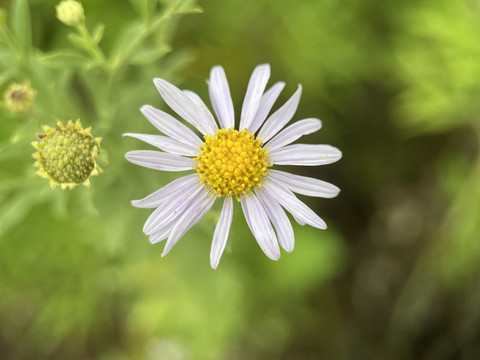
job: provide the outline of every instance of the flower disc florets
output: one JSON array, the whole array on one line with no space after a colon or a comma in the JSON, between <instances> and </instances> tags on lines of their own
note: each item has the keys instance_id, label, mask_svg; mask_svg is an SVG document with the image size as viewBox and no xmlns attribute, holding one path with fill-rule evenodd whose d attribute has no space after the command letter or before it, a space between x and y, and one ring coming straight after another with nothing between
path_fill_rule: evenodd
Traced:
<instances>
[{"instance_id":1,"label":"flower disc florets","mask_svg":"<svg viewBox=\"0 0 480 360\"><path fill-rule=\"evenodd\" d=\"M36 91L32 89L29 82L22 83L24 84L13 83L10 85L4 94L4 101L6 108L12 112L19 113L26 112L32 108L34 104L36 95Z\"/></svg>"},{"instance_id":2,"label":"flower disc florets","mask_svg":"<svg viewBox=\"0 0 480 360\"><path fill-rule=\"evenodd\" d=\"M217 131L215 136L204 136L205 140L201 148L202 152L194 159L197 163L195 170L199 173L202 183L207 184L214 192L220 196L229 195L235 195L239 200L239 195L245 194L253 188L257 188L261 187L261 182L267 173L267 168L273 165L267 162L268 158L268 151L262 148L263 145L260 138L255 139L253 134L248 134L246 129L240 132L232 129L222 129Z\"/></svg>"},{"instance_id":3,"label":"flower disc florets","mask_svg":"<svg viewBox=\"0 0 480 360\"><path fill-rule=\"evenodd\" d=\"M89 186L89 177L93 175L97 175L102 171L96 162L100 145L101 138L93 138L90 132L90 128L83 129L79 119L75 124L70 120L65 127L59 120L56 127L43 126L44 134L37 134L41 141L31 143L39 151L32 155L37 160L34 165L39 168L37 175L50 179L50 184L52 188L59 185L64 189L69 186L70 190L80 183Z\"/></svg>"}]
</instances>

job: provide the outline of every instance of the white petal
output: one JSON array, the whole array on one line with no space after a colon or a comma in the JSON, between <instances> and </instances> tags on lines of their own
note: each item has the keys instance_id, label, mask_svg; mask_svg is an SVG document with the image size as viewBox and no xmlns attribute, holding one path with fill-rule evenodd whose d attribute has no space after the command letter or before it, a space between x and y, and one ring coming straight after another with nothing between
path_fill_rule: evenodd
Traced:
<instances>
[{"instance_id":1,"label":"white petal","mask_svg":"<svg viewBox=\"0 0 480 360\"><path fill-rule=\"evenodd\" d=\"M234 128L234 109L229 87L227 79L224 70L221 66L215 66L211 69L210 78L208 82L210 98L215 112L222 128L227 129Z\"/></svg>"},{"instance_id":2,"label":"white petal","mask_svg":"<svg viewBox=\"0 0 480 360\"><path fill-rule=\"evenodd\" d=\"M294 219L299 225L304 226L306 224L305 221L301 220L293 215L294 214L291 214Z\"/></svg>"},{"instance_id":3,"label":"white petal","mask_svg":"<svg viewBox=\"0 0 480 360\"><path fill-rule=\"evenodd\" d=\"M178 241L189 229L200 221L206 214L210 210L218 195L211 195L208 191L203 190L182 214L171 231L163 252L162 256L168 255L168 253Z\"/></svg>"},{"instance_id":4,"label":"white petal","mask_svg":"<svg viewBox=\"0 0 480 360\"><path fill-rule=\"evenodd\" d=\"M199 148L188 145L167 136L157 135L144 134L132 133L126 133L122 135L131 137L136 138L154 146L166 152L179 155L190 156L197 156L200 152Z\"/></svg>"},{"instance_id":5,"label":"white petal","mask_svg":"<svg viewBox=\"0 0 480 360\"><path fill-rule=\"evenodd\" d=\"M273 260L278 260L280 257L280 251L274 230L273 229L266 212L262 205L255 195L253 193L247 196L244 196L241 202L242 207L245 218L248 225L260 247L269 258Z\"/></svg>"},{"instance_id":6,"label":"white petal","mask_svg":"<svg viewBox=\"0 0 480 360\"><path fill-rule=\"evenodd\" d=\"M144 150L129 151L125 156L128 161L141 166L158 170L169 171L180 171L191 170L195 165L194 160L190 158L187 158L172 154L156 151Z\"/></svg>"},{"instance_id":7,"label":"white petal","mask_svg":"<svg viewBox=\"0 0 480 360\"><path fill-rule=\"evenodd\" d=\"M214 232L211 248L210 257L210 263L212 268L216 269L218 265L226 245L230 229L232 223L233 211L233 202L231 196L226 196L224 202L220 217Z\"/></svg>"},{"instance_id":8,"label":"white petal","mask_svg":"<svg viewBox=\"0 0 480 360\"><path fill-rule=\"evenodd\" d=\"M270 220L275 228L278 238L279 242L283 249L288 252L292 252L294 248L294 234L292 226L288 217L283 209L278 202L274 199L267 193L263 191L256 191L257 196L263 205Z\"/></svg>"},{"instance_id":9,"label":"white petal","mask_svg":"<svg viewBox=\"0 0 480 360\"><path fill-rule=\"evenodd\" d=\"M192 202L196 196L200 193L203 188L202 184L197 183L183 188L182 192L168 202L163 204L154 211L147 220L143 228L143 232L148 235L151 235L167 225L181 214L183 210L187 208Z\"/></svg>"},{"instance_id":10,"label":"white petal","mask_svg":"<svg viewBox=\"0 0 480 360\"><path fill-rule=\"evenodd\" d=\"M187 188L196 183L201 183L197 173L181 177L173 181L156 191L152 193L146 197L140 200L135 200L131 201L132 205L136 207L143 208L154 208L159 206L159 205L172 199L178 197L179 194L183 193L185 188Z\"/></svg>"},{"instance_id":11,"label":"white petal","mask_svg":"<svg viewBox=\"0 0 480 360\"><path fill-rule=\"evenodd\" d=\"M281 165L296 165L313 166L329 164L338 161L342 156L341 151L334 147L329 145L292 144L278 149L275 149L269 152L270 156L269 161L274 164Z\"/></svg>"},{"instance_id":12,"label":"white petal","mask_svg":"<svg viewBox=\"0 0 480 360\"><path fill-rule=\"evenodd\" d=\"M269 64L264 64L256 67L254 70L250 79L242 108L239 131L241 131L246 128L248 129L256 113L258 108L264 91L267 83L270 76L270 68Z\"/></svg>"},{"instance_id":13,"label":"white petal","mask_svg":"<svg viewBox=\"0 0 480 360\"><path fill-rule=\"evenodd\" d=\"M301 222L303 222L317 228L322 229L326 229L326 223L306 205L296 197L293 193L283 186L281 186L269 181L264 181L264 190L277 201L289 212L297 219Z\"/></svg>"},{"instance_id":14,"label":"white petal","mask_svg":"<svg viewBox=\"0 0 480 360\"><path fill-rule=\"evenodd\" d=\"M257 137L261 137L264 143L270 139L279 131L291 120L297 109L301 95L303 86L299 85L297 90L292 96L285 104L269 117L263 125Z\"/></svg>"},{"instance_id":15,"label":"white petal","mask_svg":"<svg viewBox=\"0 0 480 360\"><path fill-rule=\"evenodd\" d=\"M160 242L166 239L167 239L171 232L177 221L175 219L165 226L160 229L156 232L149 236L149 241L153 244Z\"/></svg>"},{"instance_id":16,"label":"white petal","mask_svg":"<svg viewBox=\"0 0 480 360\"><path fill-rule=\"evenodd\" d=\"M271 150L279 148L289 144L293 142L302 136L313 133L317 131L321 128L322 124L320 120L312 118L302 120L298 121L284 129L275 136L264 145L264 148L268 148Z\"/></svg>"},{"instance_id":17,"label":"white petal","mask_svg":"<svg viewBox=\"0 0 480 360\"><path fill-rule=\"evenodd\" d=\"M213 117L208 111L208 113L202 108L197 105L189 96L185 94L179 89L165 80L156 78L154 79L154 83L165 102L180 116L199 130L202 134L213 135L216 129L211 126L214 121Z\"/></svg>"},{"instance_id":18,"label":"white petal","mask_svg":"<svg viewBox=\"0 0 480 360\"><path fill-rule=\"evenodd\" d=\"M271 173L268 179L277 183L281 183L293 192L309 196L327 198L332 198L338 195L340 189L336 186L327 182L313 178L295 175L290 173L276 170L270 170Z\"/></svg>"},{"instance_id":19,"label":"white petal","mask_svg":"<svg viewBox=\"0 0 480 360\"><path fill-rule=\"evenodd\" d=\"M184 90L183 92L195 103L202 112L205 119L209 122L209 126L216 131L217 129L218 131L218 126L215 120L210 111L203 101L197 94L193 92L188 90Z\"/></svg>"},{"instance_id":20,"label":"white petal","mask_svg":"<svg viewBox=\"0 0 480 360\"><path fill-rule=\"evenodd\" d=\"M202 141L200 139L193 131L176 119L167 113L148 105L145 105L140 109L143 115L161 132L183 143L190 145L194 147L198 147L202 145Z\"/></svg>"},{"instance_id":21,"label":"white petal","mask_svg":"<svg viewBox=\"0 0 480 360\"><path fill-rule=\"evenodd\" d=\"M267 117L276 100L286 84L283 82L279 82L274 84L271 88L264 93L262 97L258 108L254 118L248 129L249 132L256 132L260 127L263 123Z\"/></svg>"}]
</instances>

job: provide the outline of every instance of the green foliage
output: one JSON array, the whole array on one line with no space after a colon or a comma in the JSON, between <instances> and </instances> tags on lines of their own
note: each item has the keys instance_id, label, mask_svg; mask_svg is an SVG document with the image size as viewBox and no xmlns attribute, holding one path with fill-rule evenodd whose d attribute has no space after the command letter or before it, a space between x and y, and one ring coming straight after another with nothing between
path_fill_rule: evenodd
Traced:
<instances>
[{"instance_id":1,"label":"green foliage","mask_svg":"<svg viewBox=\"0 0 480 360\"><path fill-rule=\"evenodd\" d=\"M476 99L480 93L480 86L477 80L480 76L480 67L477 62L480 55L480 25L478 20L479 6L478 1L469 1L441 0L433 7L431 2L423 1L412 4L403 20L405 30L396 40L400 80L405 84L405 90L400 96L397 111L399 120L408 130L416 132L443 131L471 121L480 110L479 103Z\"/></svg>"}]
</instances>

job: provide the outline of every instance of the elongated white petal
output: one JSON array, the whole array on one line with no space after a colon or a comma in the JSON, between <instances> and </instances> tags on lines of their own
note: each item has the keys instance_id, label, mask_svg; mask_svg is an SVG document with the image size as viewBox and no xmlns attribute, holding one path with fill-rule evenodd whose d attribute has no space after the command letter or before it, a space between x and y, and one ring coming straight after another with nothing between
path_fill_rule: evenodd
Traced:
<instances>
[{"instance_id":1,"label":"elongated white petal","mask_svg":"<svg viewBox=\"0 0 480 360\"><path fill-rule=\"evenodd\" d=\"M140 109L143 115L161 132L183 143L194 147L198 147L202 145L202 141L200 139L193 131L176 119L167 113L164 112L149 105L145 105Z\"/></svg>"},{"instance_id":2,"label":"elongated white petal","mask_svg":"<svg viewBox=\"0 0 480 360\"><path fill-rule=\"evenodd\" d=\"M291 143L300 138L301 136L316 132L321 128L322 124L320 120L312 118L302 120L298 121L284 129L275 136L264 145L264 148L268 148L272 150L282 147Z\"/></svg>"},{"instance_id":3,"label":"elongated white petal","mask_svg":"<svg viewBox=\"0 0 480 360\"><path fill-rule=\"evenodd\" d=\"M211 195L207 190L203 190L182 214L171 231L164 249L162 256L168 255L168 253L178 241L189 229L200 221L206 214L210 210L218 195Z\"/></svg>"},{"instance_id":4,"label":"elongated white petal","mask_svg":"<svg viewBox=\"0 0 480 360\"><path fill-rule=\"evenodd\" d=\"M269 161L274 164L281 165L294 165L313 166L329 164L338 161L342 156L341 151L334 147L329 145L294 144L270 151L270 156Z\"/></svg>"},{"instance_id":5,"label":"elongated white petal","mask_svg":"<svg viewBox=\"0 0 480 360\"><path fill-rule=\"evenodd\" d=\"M234 128L234 109L228 82L223 67L219 66L215 66L211 69L210 78L208 82L209 93L212 105L222 128L227 129Z\"/></svg>"},{"instance_id":6,"label":"elongated white petal","mask_svg":"<svg viewBox=\"0 0 480 360\"><path fill-rule=\"evenodd\" d=\"M210 263L212 268L216 269L218 265L226 245L230 229L232 223L233 211L233 202L231 196L226 196L224 202L220 217L214 232L211 248L210 257Z\"/></svg>"},{"instance_id":7,"label":"elongated white petal","mask_svg":"<svg viewBox=\"0 0 480 360\"><path fill-rule=\"evenodd\" d=\"M280 251L275 234L266 212L262 205L255 195L253 193L248 196L243 197L241 204L246 221L260 247L269 258L273 260L278 260L280 257Z\"/></svg>"},{"instance_id":8,"label":"elongated white petal","mask_svg":"<svg viewBox=\"0 0 480 360\"><path fill-rule=\"evenodd\" d=\"M300 221L320 229L326 229L326 224L317 214L295 196L293 193L283 186L275 184L269 181L264 181L264 190L272 197L276 200L289 212L297 219Z\"/></svg>"},{"instance_id":9,"label":"elongated white petal","mask_svg":"<svg viewBox=\"0 0 480 360\"><path fill-rule=\"evenodd\" d=\"M260 103L265 88L270 76L270 68L269 64L264 64L256 67L254 70L250 79L242 108L240 121L240 125L239 129L241 132L244 128L248 129L256 113Z\"/></svg>"},{"instance_id":10,"label":"elongated white petal","mask_svg":"<svg viewBox=\"0 0 480 360\"><path fill-rule=\"evenodd\" d=\"M179 89L165 80L156 78L154 79L154 83L165 102L180 116L199 130L202 134L213 135L216 129L212 125L214 122L213 116L208 112L208 113L202 108L197 105L189 96L185 94Z\"/></svg>"},{"instance_id":11,"label":"elongated white petal","mask_svg":"<svg viewBox=\"0 0 480 360\"><path fill-rule=\"evenodd\" d=\"M171 182L163 187L140 200L135 200L131 201L132 205L136 207L143 208L152 208L157 207L161 204L179 196L179 194L183 193L185 188L187 188L196 183L201 183L197 173L181 177Z\"/></svg>"},{"instance_id":12,"label":"elongated white petal","mask_svg":"<svg viewBox=\"0 0 480 360\"><path fill-rule=\"evenodd\" d=\"M303 86L299 85L297 90L287 102L267 119L259 132L258 137L261 137L263 142L265 143L281 130L292 118L296 111L298 106L302 91L302 87Z\"/></svg>"},{"instance_id":13,"label":"elongated white petal","mask_svg":"<svg viewBox=\"0 0 480 360\"><path fill-rule=\"evenodd\" d=\"M157 151L145 150L128 151L125 156L128 161L141 166L158 170L169 171L180 171L191 170L195 165L193 159L187 158L172 154Z\"/></svg>"},{"instance_id":14,"label":"elongated white petal","mask_svg":"<svg viewBox=\"0 0 480 360\"><path fill-rule=\"evenodd\" d=\"M181 214L184 209L186 209L197 195L203 189L203 185L196 183L182 189L183 190L177 197L173 198L168 202L163 204L154 211L147 220L144 226L143 230L145 234L150 235L158 231L167 225Z\"/></svg>"},{"instance_id":15,"label":"elongated white petal","mask_svg":"<svg viewBox=\"0 0 480 360\"><path fill-rule=\"evenodd\" d=\"M288 252L292 252L294 248L294 234L292 226L288 217L283 209L278 202L274 199L267 193L263 191L257 191L256 193L264 208L270 220L275 228L278 240L283 249Z\"/></svg>"},{"instance_id":16,"label":"elongated white petal","mask_svg":"<svg viewBox=\"0 0 480 360\"><path fill-rule=\"evenodd\" d=\"M161 228L156 232L149 236L149 239L150 243L154 244L162 241L166 239L167 239L176 223L176 219L175 219L165 226Z\"/></svg>"},{"instance_id":17,"label":"elongated white petal","mask_svg":"<svg viewBox=\"0 0 480 360\"><path fill-rule=\"evenodd\" d=\"M299 225L304 226L306 224L305 221L301 220L293 215L294 214L291 214L294 219Z\"/></svg>"},{"instance_id":18,"label":"elongated white petal","mask_svg":"<svg viewBox=\"0 0 480 360\"><path fill-rule=\"evenodd\" d=\"M275 170L270 170L271 172L269 180L282 184L293 192L309 196L327 198L332 198L338 195L340 189L336 186L327 182L318 179L296 175L286 172Z\"/></svg>"},{"instance_id":19,"label":"elongated white petal","mask_svg":"<svg viewBox=\"0 0 480 360\"><path fill-rule=\"evenodd\" d=\"M262 97L257 111L253 120L248 128L249 133L252 132L256 132L264 122L271 110L274 104L285 85L285 82L279 82L274 84L271 88L264 93Z\"/></svg>"},{"instance_id":20,"label":"elongated white petal","mask_svg":"<svg viewBox=\"0 0 480 360\"><path fill-rule=\"evenodd\" d=\"M215 120L210 111L201 98L195 93L189 90L184 90L183 92L189 97L202 112L204 116L204 117L209 123L209 127L210 127L216 131L217 129L218 131L218 126Z\"/></svg>"},{"instance_id":21,"label":"elongated white petal","mask_svg":"<svg viewBox=\"0 0 480 360\"><path fill-rule=\"evenodd\" d=\"M167 136L133 133L126 133L122 135L131 137L136 138L154 146L166 152L178 155L189 156L197 156L200 152L199 148L188 145Z\"/></svg>"}]
</instances>

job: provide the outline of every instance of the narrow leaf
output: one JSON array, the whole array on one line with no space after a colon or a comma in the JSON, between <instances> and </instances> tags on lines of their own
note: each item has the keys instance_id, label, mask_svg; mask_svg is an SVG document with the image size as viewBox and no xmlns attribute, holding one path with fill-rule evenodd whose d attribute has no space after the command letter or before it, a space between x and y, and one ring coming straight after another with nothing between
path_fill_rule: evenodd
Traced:
<instances>
[{"instance_id":1,"label":"narrow leaf","mask_svg":"<svg viewBox=\"0 0 480 360\"><path fill-rule=\"evenodd\" d=\"M19 43L25 54L29 52L32 46L31 31L31 25L30 10L28 0L14 0L12 4L11 13L11 28Z\"/></svg>"}]
</instances>

